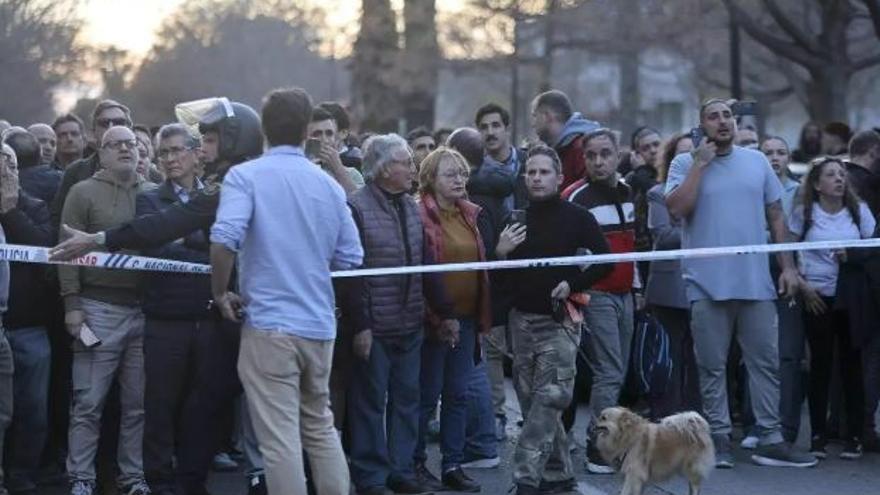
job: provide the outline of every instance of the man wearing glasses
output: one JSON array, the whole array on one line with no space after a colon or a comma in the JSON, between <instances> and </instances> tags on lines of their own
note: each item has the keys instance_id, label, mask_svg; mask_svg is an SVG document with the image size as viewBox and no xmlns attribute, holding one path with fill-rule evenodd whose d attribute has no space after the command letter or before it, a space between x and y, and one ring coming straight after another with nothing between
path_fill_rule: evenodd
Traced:
<instances>
[{"instance_id":1,"label":"man wearing glasses","mask_svg":"<svg viewBox=\"0 0 880 495\"><path fill-rule=\"evenodd\" d=\"M73 386L67 467L71 482L71 495L92 495L95 487L95 459L101 428L101 416L108 392L115 377L119 381L121 413L118 454L119 477L117 481L121 493L127 495L143 495L149 493L143 474L142 449L144 417L144 368L143 345L144 317L141 311L138 286L140 273L130 271L63 266L58 269L62 297L64 301L66 329L74 339L72 377ZM149 187L136 172L138 157L136 137L127 126L113 126L104 135L97 155L102 168L93 176L73 186L65 201L61 218L66 225L88 232L102 231L134 219L136 196ZM92 335L101 341L97 346L89 339Z\"/></svg>"},{"instance_id":2,"label":"man wearing glasses","mask_svg":"<svg viewBox=\"0 0 880 495\"><path fill-rule=\"evenodd\" d=\"M181 274L148 274L146 279L143 308L146 319L144 334L145 368L144 472L152 490L155 494L206 493L204 483L217 441L217 432L222 429L216 423L222 407L231 407L231 395L226 384L235 380L234 376L219 379L226 360L234 361L235 333L215 325L208 308L211 299L210 278ZM178 202L185 204L205 186L196 176L201 141L183 124L169 124L160 128L157 157L168 178L158 188L137 195L136 216L156 213ZM148 256L206 264L210 263L209 242L203 230L197 229L174 241L143 252ZM176 457L177 464L173 467L172 459Z\"/></svg>"},{"instance_id":3,"label":"man wearing glasses","mask_svg":"<svg viewBox=\"0 0 880 495\"><path fill-rule=\"evenodd\" d=\"M96 144L90 143L83 153L84 158L69 165L64 171L60 186L51 206L51 214L54 225L58 225L66 197L73 185L91 177L101 168L100 155L97 151ZM92 135L95 141L99 143L104 134L112 127L117 126L132 127L131 113L128 107L116 101L107 99L98 103L92 114Z\"/></svg>"}]
</instances>

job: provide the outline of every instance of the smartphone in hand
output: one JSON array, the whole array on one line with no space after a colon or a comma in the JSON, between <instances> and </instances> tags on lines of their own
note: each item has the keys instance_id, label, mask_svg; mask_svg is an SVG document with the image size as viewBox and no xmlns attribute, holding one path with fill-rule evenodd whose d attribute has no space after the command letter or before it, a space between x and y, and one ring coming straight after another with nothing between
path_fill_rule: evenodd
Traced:
<instances>
[{"instance_id":1,"label":"smartphone in hand","mask_svg":"<svg viewBox=\"0 0 880 495\"><path fill-rule=\"evenodd\" d=\"M305 148L305 153L306 157L313 161L317 161L320 154L322 148L322 144L321 140L314 138L307 138Z\"/></svg>"}]
</instances>

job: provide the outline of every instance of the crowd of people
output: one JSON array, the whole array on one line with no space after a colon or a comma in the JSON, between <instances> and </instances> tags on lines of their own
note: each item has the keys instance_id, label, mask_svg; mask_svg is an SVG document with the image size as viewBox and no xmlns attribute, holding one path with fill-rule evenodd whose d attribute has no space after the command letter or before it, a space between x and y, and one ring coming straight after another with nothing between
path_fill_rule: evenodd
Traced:
<instances>
[{"instance_id":1,"label":"crowd of people","mask_svg":"<svg viewBox=\"0 0 880 495\"><path fill-rule=\"evenodd\" d=\"M205 495L209 470L242 467L250 494L380 495L482 490L466 471L498 468L510 418L505 393L505 363L508 359L522 421L511 459L511 477L518 495L561 493L575 489L574 429L580 399L589 403L585 470L598 475L616 471L595 447L594 418L605 408L623 404L654 420L689 409L702 413L710 425L718 468L733 468L733 420L743 425L739 448L752 450L751 461L764 466L812 467L829 454L829 442L841 441L844 460L880 451L874 419L880 395L879 256L871 249L821 250L658 261L331 278L331 271L756 244L861 239L878 236L876 217L880 208L880 129L853 132L845 123L805 124L797 150L779 136L762 136L731 100L711 99L702 104L691 131L665 136L653 127L639 127L624 144L620 133L586 118L557 90L540 93L529 104L534 137L522 148L512 141L509 109L490 102L475 111L473 126L395 134L355 133L343 104L314 102L302 89L279 89L267 94L260 111L220 97L180 104L176 121L155 128L137 124L127 106L111 99L96 104L89 127L73 113L24 128L0 120L0 242L48 247L58 261L104 250L212 265L212 275L150 273L68 265L0 263L0 454L0 493L35 494L46 484L69 482L71 495L90 495L115 484L121 495ZM640 365L654 350L647 332L665 342L664 373ZM808 401L810 450L795 448L804 402ZM438 439L441 464L429 466L426 443Z\"/></svg>"}]
</instances>

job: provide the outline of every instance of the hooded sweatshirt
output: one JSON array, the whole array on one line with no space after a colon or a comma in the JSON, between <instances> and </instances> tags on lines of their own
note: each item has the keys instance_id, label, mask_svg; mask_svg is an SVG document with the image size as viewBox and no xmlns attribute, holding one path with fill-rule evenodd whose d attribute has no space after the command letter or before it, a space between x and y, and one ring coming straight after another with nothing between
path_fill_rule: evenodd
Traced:
<instances>
[{"instance_id":1,"label":"hooded sweatshirt","mask_svg":"<svg viewBox=\"0 0 880 495\"><path fill-rule=\"evenodd\" d=\"M561 190L565 190L568 186L583 177L585 173L585 163L583 153L583 136L599 128L599 123L584 118L579 112L574 112L565 125L559 137L552 146L557 152L562 163L563 179Z\"/></svg>"},{"instance_id":2,"label":"hooded sweatshirt","mask_svg":"<svg viewBox=\"0 0 880 495\"><path fill-rule=\"evenodd\" d=\"M108 170L100 170L92 177L76 184L72 187L65 201L61 216L62 223L76 229L91 233L99 232L117 226L134 218L138 193L156 187L136 175L131 183L120 183ZM61 293L67 311L81 309L80 297L117 305L134 306L139 305L139 274L135 271L67 266L58 266Z\"/></svg>"}]
</instances>

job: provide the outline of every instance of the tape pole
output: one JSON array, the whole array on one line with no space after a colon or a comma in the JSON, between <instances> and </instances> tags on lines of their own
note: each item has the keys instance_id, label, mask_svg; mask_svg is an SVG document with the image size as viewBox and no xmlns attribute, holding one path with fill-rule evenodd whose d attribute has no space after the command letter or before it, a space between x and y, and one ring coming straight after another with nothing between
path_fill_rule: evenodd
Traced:
<instances>
[{"instance_id":1,"label":"tape pole","mask_svg":"<svg viewBox=\"0 0 880 495\"><path fill-rule=\"evenodd\" d=\"M482 270L537 268L628 262L671 260L800 251L817 250L834 250L850 248L880 248L880 237L869 239L789 243L685 249L662 251L619 253L562 257L458 263L346 270L332 272L332 277L337 278ZM10 244L0 244L0 260L15 262L35 263L158 272L204 274L210 274L210 265L117 253L94 252L70 261L49 261L49 248Z\"/></svg>"}]
</instances>

